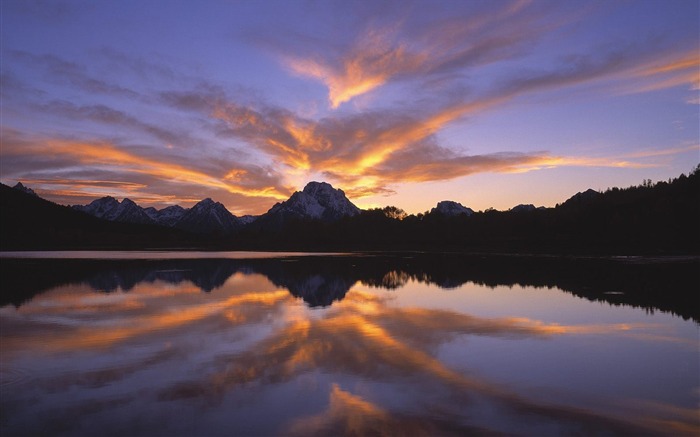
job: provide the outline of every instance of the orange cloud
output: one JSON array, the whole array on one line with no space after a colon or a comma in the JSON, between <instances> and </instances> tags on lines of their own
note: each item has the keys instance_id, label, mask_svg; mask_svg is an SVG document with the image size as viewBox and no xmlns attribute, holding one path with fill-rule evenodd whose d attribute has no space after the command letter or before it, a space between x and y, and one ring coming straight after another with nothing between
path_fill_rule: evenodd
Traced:
<instances>
[{"instance_id":1,"label":"orange cloud","mask_svg":"<svg viewBox=\"0 0 700 437\"><path fill-rule=\"evenodd\" d=\"M244 141L272 159L278 168L283 166L288 179L303 180L304 176L321 174L356 198L391 191L390 184L446 180L482 172L518 173L565 166L628 168L646 168L660 164L633 156L607 157L563 156L548 152L515 153L501 152L472 155L460 154L439 145L436 135L447 126L506 104L522 95L633 75L653 78L670 74L681 74L684 82L697 62L697 55L669 54L664 62L651 62L649 52L638 49L583 56L550 70L519 73L501 83L486 94L470 96L468 100L456 100L411 111L372 112L323 118L316 120L305 118L284 109L260 104L255 107L227 101L223 94L205 90L199 93L168 93L163 98L180 108L202 112L223 124L222 132ZM384 32L368 32L337 60L334 56L313 58L284 57L294 71L323 80L329 86L331 104L336 106L397 76L430 68L449 69L496 60L508 44L488 32L483 38L477 38L479 49L471 45L468 53L441 37L454 34L457 41L486 28L496 18L480 17L471 20L467 30L447 24L440 37L420 37L413 43L398 40L400 34L394 27ZM508 41L533 30L525 26L503 37ZM519 6L508 12L503 10L500 19L526 9ZM236 182L239 174L234 170L224 184ZM428 56L421 54L426 47L439 47ZM675 83L677 76L671 76L668 80Z\"/></svg>"},{"instance_id":2,"label":"orange cloud","mask_svg":"<svg viewBox=\"0 0 700 437\"><path fill-rule=\"evenodd\" d=\"M393 42L395 32L390 29L385 31L373 30L368 31L359 38L352 49L334 66L332 62L286 56L282 60L294 73L317 79L324 83L329 88L329 101L332 108L336 108L355 97L367 93L384 84L393 76L405 71L415 71L425 64L429 57L427 53L410 50L405 44Z\"/></svg>"},{"instance_id":3,"label":"orange cloud","mask_svg":"<svg viewBox=\"0 0 700 437\"><path fill-rule=\"evenodd\" d=\"M190 184L224 190L228 192L250 197L263 197L277 199L286 199L287 193L281 192L277 187L271 186L257 188L229 182L229 178L222 178L214 176L180 165L138 155L127 150L106 142L96 143L67 141L63 140L50 139L48 140L24 142L20 144L10 142L3 145L3 156L12 156L32 154L57 157L66 157L76 164L114 170L121 173L130 173L146 175L172 183ZM247 175L248 169L234 169L230 171L239 175ZM126 183L122 186L128 190L137 186ZM80 185L81 181L75 181L72 186ZM84 182L83 185L95 185ZM59 178L58 184L62 183Z\"/></svg>"},{"instance_id":4,"label":"orange cloud","mask_svg":"<svg viewBox=\"0 0 700 437\"><path fill-rule=\"evenodd\" d=\"M654 91L683 85L687 85L693 90L700 90L700 57L694 49L693 51L685 53L666 55L659 59L655 59L638 66L635 66L623 74L624 78L628 80L634 80L635 83L623 87L623 92L630 93L640 93Z\"/></svg>"},{"instance_id":5,"label":"orange cloud","mask_svg":"<svg viewBox=\"0 0 700 437\"><path fill-rule=\"evenodd\" d=\"M402 77L413 78L444 73L463 67L475 66L492 62L514 52L524 41L542 33L542 29L557 26L552 23L537 23L536 14L526 18L527 1L518 1L490 11L486 14L476 14L433 23L418 31L407 32L401 28L409 26L402 22L370 26L364 30L349 48L339 55L334 54L337 49L333 49L333 54L325 57L316 54L308 57L285 54L280 57L283 63L295 74L319 80L327 87L330 106L334 109L356 97L370 92L394 79ZM508 21L508 27L495 25ZM511 19L517 14L520 18L517 22Z\"/></svg>"}]
</instances>

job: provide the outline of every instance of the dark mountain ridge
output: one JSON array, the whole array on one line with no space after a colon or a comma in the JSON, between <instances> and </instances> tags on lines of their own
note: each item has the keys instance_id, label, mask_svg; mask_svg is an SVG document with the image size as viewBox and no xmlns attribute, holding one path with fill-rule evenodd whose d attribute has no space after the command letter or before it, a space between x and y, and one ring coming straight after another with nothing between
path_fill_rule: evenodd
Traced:
<instances>
[{"instance_id":1,"label":"dark mountain ridge","mask_svg":"<svg viewBox=\"0 0 700 437\"><path fill-rule=\"evenodd\" d=\"M69 249L140 249L154 247L196 247L204 243L192 235L178 230L168 229L154 225L127 223L101 219L66 206L59 205L31 194L0 184L0 250L46 250Z\"/></svg>"},{"instance_id":2,"label":"dark mountain ridge","mask_svg":"<svg viewBox=\"0 0 700 437\"><path fill-rule=\"evenodd\" d=\"M206 198L187 210L183 211L182 215L174 223L174 227L195 233L204 234L231 234L242 227L243 223L226 209L223 204L216 202L209 198Z\"/></svg>"},{"instance_id":3,"label":"dark mountain ridge","mask_svg":"<svg viewBox=\"0 0 700 437\"><path fill-rule=\"evenodd\" d=\"M436 251L601 254L700 254L700 175L697 168L689 176L683 175L673 180L622 189L614 188L602 193L591 190L578 193L554 208L536 208L531 205L521 205L508 211L489 210L476 212L455 202L443 201L426 214L408 215L394 206L381 209L361 210L351 203L342 192L325 183L312 182L259 217L236 218L220 203L207 198L190 209L171 207L159 211L151 208L143 209L127 198L120 202L110 197L99 199L80 209L104 219L97 222L85 222L86 215L3 185L2 196L2 246L3 250L82 247L91 248L108 247L183 247L192 246L222 249L269 250L425 250ZM160 214L170 220L166 227L157 225ZM133 227L109 227L103 222L126 225ZM88 237L89 229L98 229L96 236Z\"/></svg>"}]
</instances>

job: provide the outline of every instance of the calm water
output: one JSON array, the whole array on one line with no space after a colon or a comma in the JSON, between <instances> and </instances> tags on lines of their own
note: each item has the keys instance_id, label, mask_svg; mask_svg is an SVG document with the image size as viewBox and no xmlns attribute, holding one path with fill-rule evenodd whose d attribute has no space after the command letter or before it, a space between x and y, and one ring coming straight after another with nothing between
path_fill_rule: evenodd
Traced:
<instances>
[{"instance_id":1,"label":"calm water","mask_svg":"<svg viewBox=\"0 0 700 437\"><path fill-rule=\"evenodd\" d=\"M523 435L696 434L700 429L698 404L700 395L699 325L693 313L679 315L624 300L631 290L620 285L632 280L617 263L609 271L601 264L582 265L583 273L573 273L579 264L551 265L545 260L514 261L418 256L265 256L206 259L211 253L191 260L155 255L129 260L4 260L3 306L0 311L2 377L0 435L66 434L71 435L462 435L466 433ZM608 289L592 278L620 270L623 277L609 279L615 286Z\"/></svg>"}]
</instances>

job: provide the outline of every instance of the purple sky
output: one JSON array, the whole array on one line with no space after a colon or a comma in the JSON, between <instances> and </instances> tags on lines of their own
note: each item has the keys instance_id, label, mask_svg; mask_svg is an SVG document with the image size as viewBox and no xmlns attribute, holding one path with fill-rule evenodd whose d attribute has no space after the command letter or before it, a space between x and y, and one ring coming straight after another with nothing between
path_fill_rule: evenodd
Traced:
<instances>
[{"instance_id":1,"label":"purple sky","mask_svg":"<svg viewBox=\"0 0 700 437\"><path fill-rule=\"evenodd\" d=\"M311 180L324 180L341 189L360 207L395 205L413 213L427 210L441 200L452 199L474 209L507 209L519 203L553 206L578 191L640 184L644 179L663 180L689 172L700 160L700 7L697 0L564 2L524 1L171 1L36 1L4 0L0 2L1 36L1 121L0 178L6 185L21 181L45 197L63 204L85 203L102 196L128 197L143 206L190 205L206 196L222 202L235 214L261 213Z\"/></svg>"}]
</instances>

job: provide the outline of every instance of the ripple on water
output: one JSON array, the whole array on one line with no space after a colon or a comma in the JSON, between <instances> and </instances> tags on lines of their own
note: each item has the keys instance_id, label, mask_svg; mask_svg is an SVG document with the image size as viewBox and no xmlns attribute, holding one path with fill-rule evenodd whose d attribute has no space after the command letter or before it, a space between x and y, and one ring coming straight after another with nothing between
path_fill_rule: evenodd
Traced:
<instances>
[{"instance_id":1,"label":"ripple on water","mask_svg":"<svg viewBox=\"0 0 700 437\"><path fill-rule=\"evenodd\" d=\"M22 368L14 367L9 367L3 366L0 370L0 385L3 389L20 385L28 382L32 380L33 378L31 374L28 370Z\"/></svg>"}]
</instances>

